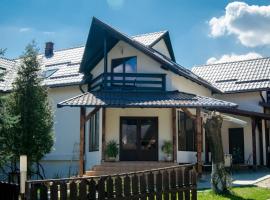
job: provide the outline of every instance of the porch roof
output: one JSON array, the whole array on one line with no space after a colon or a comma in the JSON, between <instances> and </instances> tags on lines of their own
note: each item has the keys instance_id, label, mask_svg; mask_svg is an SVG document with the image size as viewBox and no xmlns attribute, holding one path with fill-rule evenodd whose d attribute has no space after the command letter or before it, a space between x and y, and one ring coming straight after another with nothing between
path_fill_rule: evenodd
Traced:
<instances>
[{"instance_id":1,"label":"porch roof","mask_svg":"<svg viewBox=\"0 0 270 200\"><path fill-rule=\"evenodd\" d=\"M208 97L201 96L182 92L177 91L157 92L134 92L112 91L96 91L94 92L87 92L83 94L74 97L58 103L57 107L63 107L67 106L72 107L115 107L123 108L127 107L156 108L161 108L194 107L215 108L219 108L236 107L237 104L229 102Z\"/></svg>"}]
</instances>

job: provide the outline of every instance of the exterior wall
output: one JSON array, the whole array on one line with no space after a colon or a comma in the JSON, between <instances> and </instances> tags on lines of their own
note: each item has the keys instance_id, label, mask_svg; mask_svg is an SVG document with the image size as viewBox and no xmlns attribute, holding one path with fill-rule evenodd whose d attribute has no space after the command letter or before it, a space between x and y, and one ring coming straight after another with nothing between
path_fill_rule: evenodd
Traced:
<instances>
[{"instance_id":1,"label":"exterior wall","mask_svg":"<svg viewBox=\"0 0 270 200\"><path fill-rule=\"evenodd\" d=\"M203 95L204 96L211 96L211 92L209 89L190 80L175 74L168 70L161 69L161 64L152 59L140 51L139 51L128 44L120 40L115 46L108 54L108 72L112 71L111 70L111 60L115 58L120 58L124 57L137 56L137 73L162 73L167 74L166 79L166 87L168 91L177 90L190 93ZM102 59L92 71L93 77L95 77L104 72L104 60ZM162 44L161 39L161 45L157 43L161 48Z\"/></svg>"},{"instance_id":2,"label":"exterior wall","mask_svg":"<svg viewBox=\"0 0 270 200\"><path fill-rule=\"evenodd\" d=\"M161 39L160 41L155 44L152 48L156 50L164 55L169 58L171 58L171 57L168 50L167 46L164 40L165 39Z\"/></svg>"},{"instance_id":3,"label":"exterior wall","mask_svg":"<svg viewBox=\"0 0 270 200\"><path fill-rule=\"evenodd\" d=\"M238 104L238 108L240 109L257 112L263 113L263 107L259 105L259 101L260 103L262 100L260 94L260 92L250 92L246 93L242 93L224 94L214 95L215 98L221 99L227 101L233 102Z\"/></svg>"},{"instance_id":4,"label":"exterior wall","mask_svg":"<svg viewBox=\"0 0 270 200\"><path fill-rule=\"evenodd\" d=\"M244 130L244 157L245 161L249 160L249 162L252 166L253 162L252 151L252 134L251 119L247 117L246 117L231 115L232 117L237 118L246 122L247 122L247 124L243 126L232 122L226 121L224 119L222 126L222 131L221 129L222 135L222 139L224 152L225 154L229 154L229 128L243 128ZM258 159L258 154L257 157L257 164L259 160ZM257 146L257 154L258 152L258 144ZM258 135L258 131L257 134L255 135Z\"/></svg>"},{"instance_id":5,"label":"exterior wall","mask_svg":"<svg viewBox=\"0 0 270 200\"><path fill-rule=\"evenodd\" d=\"M80 113L79 109L66 107L64 108L57 108L57 103L80 94L82 94L77 85L72 87L50 88L49 91L49 98L51 102L52 108L54 112L54 130L55 142L51 153L47 154L41 163L45 169L45 173L47 178L54 178L59 176L66 177L70 175L74 175L78 170L79 146L79 119Z\"/></svg>"},{"instance_id":6,"label":"exterior wall","mask_svg":"<svg viewBox=\"0 0 270 200\"><path fill-rule=\"evenodd\" d=\"M158 152L159 156L159 160L164 160L164 156L165 156L161 150L162 145L165 140L172 140L172 124L171 120L172 116L172 111L171 109L167 109L141 108L128 108L124 109L118 108L110 108L106 109L106 120L105 141L107 142L111 140L114 140L119 141L120 139L120 117L130 116L139 117L158 117L158 142L159 150Z\"/></svg>"}]
</instances>

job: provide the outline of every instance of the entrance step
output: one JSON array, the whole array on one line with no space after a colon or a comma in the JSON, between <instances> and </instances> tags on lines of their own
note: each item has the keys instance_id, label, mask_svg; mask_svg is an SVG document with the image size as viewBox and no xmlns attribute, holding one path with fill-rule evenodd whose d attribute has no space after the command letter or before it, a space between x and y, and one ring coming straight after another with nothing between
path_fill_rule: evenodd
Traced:
<instances>
[{"instance_id":1,"label":"entrance step","mask_svg":"<svg viewBox=\"0 0 270 200\"><path fill-rule=\"evenodd\" d=\"M100 165L96 165L90 170L85 173L86 176L95 176L108 175L124 173L128 173L132 172L148 170L160 168L169 167L178 165L177 163L169 162L160 162L134 161L127 162L129 161L125 162L105 162Z\"/></svg>"}]
</instances>

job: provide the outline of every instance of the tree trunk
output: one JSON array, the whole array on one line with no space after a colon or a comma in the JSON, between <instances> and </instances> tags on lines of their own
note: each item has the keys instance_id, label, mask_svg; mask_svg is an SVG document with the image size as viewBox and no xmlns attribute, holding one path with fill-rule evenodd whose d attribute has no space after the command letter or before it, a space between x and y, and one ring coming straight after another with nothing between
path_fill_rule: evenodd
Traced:
<instances>
[{"instance_id":1,"label":"tree trunk","mask_svg":"<svg viewBox=\"0 0 270 200\"><path fill-rule=\"evenodd\" d=\"M223 120L221 116L216 114L215 112L212 112L207 120L206 119L205 128L206 136L209 143L209 147L211 152L212 158L212 164L211 183L213 192L221 194L222 193L226 193L228 190L228 184L230 179L227 172L226 172L224 164L224 156L223 149L221 132L221 128Z\"/></svg>"}]
</instances>

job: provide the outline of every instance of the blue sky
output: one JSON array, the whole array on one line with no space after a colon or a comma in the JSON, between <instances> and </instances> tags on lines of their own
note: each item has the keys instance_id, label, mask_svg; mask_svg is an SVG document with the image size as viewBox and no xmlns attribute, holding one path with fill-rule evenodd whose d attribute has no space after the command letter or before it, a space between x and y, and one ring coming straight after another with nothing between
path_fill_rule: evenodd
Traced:
<instances>
[{"instance_id":1,"label":"blue sky","mask_svg":"<svg viewBox=\"0 0 270 200\"><path fill-rule=\"evenodd\" d=\"M177 62L187 67L206 63L208 59L212 57L216 61L225 55L225 59L229 59L240 55L255 54L255 56L270 56L270 39L269 30L265 28L264 23L269 25L270 8L269 1L265 0L255 1L245 1L245 3L237 4L233 1L211 0L172 0L168 1L160 0L1 0L0 13L0 48L7 48L5 57L14 58L22 54L25 45L34 39L38 43L41 52L43 50L45 41L53 40L56 49L68 48L85 44L93 15L117 28L121 31L130 35L163 30L169 30ZM241 10L241 15L237 16L231 21L230 10L237 12ZM227 6L228 13L224 10Z\"/></svg>"}]
</instances>

